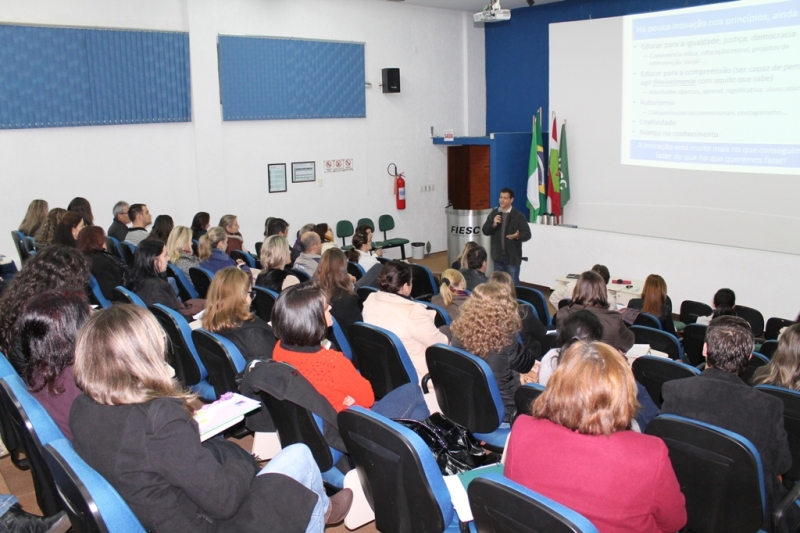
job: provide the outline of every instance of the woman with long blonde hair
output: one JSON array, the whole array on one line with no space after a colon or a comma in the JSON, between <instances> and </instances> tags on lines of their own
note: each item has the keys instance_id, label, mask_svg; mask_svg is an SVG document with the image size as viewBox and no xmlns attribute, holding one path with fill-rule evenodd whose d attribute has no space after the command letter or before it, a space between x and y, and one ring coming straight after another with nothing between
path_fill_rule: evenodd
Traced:
<instances>
[{"instance_id":1,"label":"woman with long blonde hair","mask_svg":"<svg viewBox=\"0 0 800 533\"><path fill-rule=\"evenodd\" d=\"M757 369L752 381L752 385L766 384L800 391L800 323L795 323L784 330L780 335L778 341L778 347L772 357L770 363Z\"/></svg>"},{"instance_id":2,"label":"woman with long blonde hair","mask_svg":"<svg viewBox=\"0 0 800 533\"><path fill-rule=\"evenodd\" d=\"M220 218L219 227L223 228L228 238L225 252L229 255L233 250L240 250L247 251L242 234L241 235L237 215L227 214Z\"/></svg>"},{"instance_id":3,"label":"woman with long blonde hair","mask_svg":"<svg viewBox=\"0 0 800 533\"><path fill-rule=\"evenodd\" d=\"M34 236L47 219L49 207L47 201L40 199L34 199L29 205L25 216L18 229L26 236Z\"/></svg>"},{"instance_id":4,"label":"woman with long blonde hair","mask_svg":"<svg viewBox=\"0 0 800 533\"><path fill-rule=\"evenodd\" d=\"M262 271L256 279L256 285L267 288L278 293L291 286L300 283L299 279L284 269L291 263L291 253L286 238L279 235L272 235L264 239L260 252L260 260L262 267Z\"/></svg>"},{"instance_id":5,"label":"woman with long blonde hair","mask_svg":"<svg viewBox=\"0 0 800 533\"><path fill-rule=\"evenodd\" d=\"M445 309L452 320L457 319L460 313L460 308L467 300L469 294L466 290L466 281L463 275L457 269L447 269L441 273L441 282L439 294L435 295L431 300L432 303Z\"/></svg>"},{"instance_id":6,"label":"woman with long blonde hair","mask_svg":"<svg viewBox=\"0 0 800 533\"><path fill-rule=\"evenodd\" d=\"M507 289L502 284L490 282L476 287L469 299L462 307L459 318L452 323L451 328L454 346L460 347L484 359L492 370L505 406L505 422L512 421L515 413L514 394L523 381L523 375L531 371L535 361L531 353L525 349L518 339L521 324L517 303L509 298Z\"/></svg>"},{"instance_id":7,"label":"woman with long blonde hair","mask_svg":"<svg viewBox=\"0 0 800 533\"><path fill-rule=\"evenodd\" d=\"M189 269L199 265L200 259L194 255L192 247L192 230L185 226L175 226L169 235L166 244L168 260L185 274L189 279Z\"/></svg>"},{"instance_id":8,"label":"woman with long blonde hair","mask_svg":"<svg viewBox=\"0 0 800 533\"><path fill-rule=\"evenodd\" d=\"M74 449L119 492L146 530L185 533L202 531L208 533L261 532L267 523L276 531L302 531L322 533L326 517L344 518L340 508L335 514L338 495L330 499L326 496L319 471L308 449L303 444L284 448L261 472L251 455L237 445L220 438L213 438L201 443L190 403L194 398L173 379L165 361L165 336L154 316L146 310L132 305L119 304L95 313L81 331L76 342L74 371L75 381L85 394L75 399L70 418Z\"/></svg>"}]
</instances>

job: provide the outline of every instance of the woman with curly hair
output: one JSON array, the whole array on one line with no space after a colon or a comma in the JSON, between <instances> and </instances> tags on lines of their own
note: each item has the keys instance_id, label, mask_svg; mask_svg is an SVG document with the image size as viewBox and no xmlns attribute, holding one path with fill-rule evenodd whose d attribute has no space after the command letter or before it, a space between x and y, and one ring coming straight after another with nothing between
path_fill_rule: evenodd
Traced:
<instances>
[{"instance_id":1,"label":"woman with curly hair","mask_svg":"<svg viewBox=\"0 0 800 533\"><path fill-rule=\"evenodd\" d=\"M779 336L778 347L772 357L770 363L757 369L752 381L752 385L766 384L800 391L800 322L786 328Z\"/></svg>"},{"instance_id":2,"label":"woman with curly hair","mask_svg":"<svg viewBox=\"0 0 800 533\"><path fill-rule=\"evenodd\" d=\"M522 326L520 333L525 348L530 351L534 358L540 360L544 351L542 346L547 346L547 330L543 323L535 316L532 307L528 305L518 305L518 308ZM512 301L517 302L517 295L513 279L507 272L497 271L490 276L489 281L499 283L505 286Z\"/></svg>"},{"instance_id":3,"label":"woman with curly hair","mask_svg":"<svg viewBox=\"0 0 800 533\"><path fill-rule=\"evenodd\" d=\"M48 290L72 290L85 292L88 286L91 264L90 260L75 248L52 245L31 257L23 266L21 270L13 279L0 300L0 351L5 354L18 373L24 373L27 360L21 350L15 331L15 324L23 307L33 296Z\"/></svg>"},{"instance_id":4,"label":"woman with curly hair","mask_svg":"<svg viewBox=\"0 0 800 533\"><path fill-rule=\"evenodd\" d=\"M37 248L39 250L52 244L55 238L57 228L62 217L67 211L62 208L54 208L49 211L44 222L34 236Z\"/></svg>"},{"instance_id":5,"label":"woman with curly hair","mask_svg":"<svg viewBox=\"0 0 800 533\"><path fill-rule=\"evenodd\" d=\"M454 346L460 347L484 359L491 369L498 386L505 408L505 422L510 422L515 414L514 395L524 378L520 375L530 372L535 360L530 352L525 349L518 340L521 324L517 303L510 299L507 289L501 284L491 282L477 286L466 303L462 306L460 316L451 326Z\"/></svg>"}]
</instances>

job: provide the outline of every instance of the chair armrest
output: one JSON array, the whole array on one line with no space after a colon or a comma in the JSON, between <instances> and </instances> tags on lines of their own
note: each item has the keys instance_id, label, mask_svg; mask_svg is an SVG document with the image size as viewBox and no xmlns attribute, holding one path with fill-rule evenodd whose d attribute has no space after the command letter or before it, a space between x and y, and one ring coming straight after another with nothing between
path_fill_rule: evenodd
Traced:
<instances>
[{"instance_id":1,"label":"chair armrest","mask_svg":"<svg viewBox=\"0 0 800 533\"><path fill-rule=\"evenodd\" d=\"M800 483L795 483L791 490L776 504L773 513L773 522L774 526L773 530L777 532L784 532L795 531L790 528L791 524L784 524L780 523L791 514L787 512L790 508L800 496Z\"/></svg>"},{"instance_id":2,"label":"chair armrest","mask_svg":"<svg viewBox=\"0 0 800 533\"><path fill-rule=\"evenodd\" d=\"M431 377L429 373L422 378L421 383L423 394L425 394L429 393L428 384L428 383L431 379Z\"/></svg>"},{"instance_id":3,"label":"chair armrest","mask_svg":"<svg viewBox=\"0 0 800 533\"><path fill-rule=\"evenodd\" d=\"M415 298L417 300L428 302L431 302L431 300L434 295L432 294L425 294Z\"/></svg>"}]
</instances>

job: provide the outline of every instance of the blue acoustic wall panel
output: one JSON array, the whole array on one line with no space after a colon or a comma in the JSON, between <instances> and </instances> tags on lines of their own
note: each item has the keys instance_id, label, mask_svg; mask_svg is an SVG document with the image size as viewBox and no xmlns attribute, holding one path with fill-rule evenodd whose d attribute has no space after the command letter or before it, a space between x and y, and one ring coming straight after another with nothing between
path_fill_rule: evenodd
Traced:
<instances>
[{"instance_id":1,"label":"blue acoustic wall panel","mask_svg":"<svg viewBox=\"0 0 800 533\"><path fill-rule=\"evenodd\" d=\"M0 129L168 122L187 122L191 120L188 34L182 33L40 27L0 25Z\"/></svg>"},{"instance_id":2,"label":"blue acoustic wall panel","mask_svg":"<svg viewBox=\"0 0 800 533\"><path fill-rule=\"evenodd\" d=\"M219 36L219 70L224 121L274 119L347 118L366 116L365 87L364 44L354 43L257 37Z\"/></svg>"}]
</instances>

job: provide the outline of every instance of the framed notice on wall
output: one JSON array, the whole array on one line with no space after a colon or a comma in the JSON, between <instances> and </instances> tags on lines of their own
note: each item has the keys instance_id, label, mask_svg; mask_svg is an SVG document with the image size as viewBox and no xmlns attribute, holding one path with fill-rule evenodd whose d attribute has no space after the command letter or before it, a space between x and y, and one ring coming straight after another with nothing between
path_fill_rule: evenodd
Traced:
<instances>
[{"instance_id":1,"label":"framed notice on wall","mask_svg":"<svg viewBox=\"0 0 800 533\"><path fill-rule=\"evenodd\" d=\"M280 164L268 164L268 184L270 193L279 192L286 192L287 190L286 163Z\"/></svg>"},{"instance_id":2,"label":"framed notice on wall","mask_svg":"<svg viewBox=\"0 0 800 533\"><path fill-rule=\"evenodd\" d=\"M307 182L311 182L315 181L315 162L311 161L312 162L294 162L291 164L292 168L292 183Z\"/></svg>"}]
</instances>

